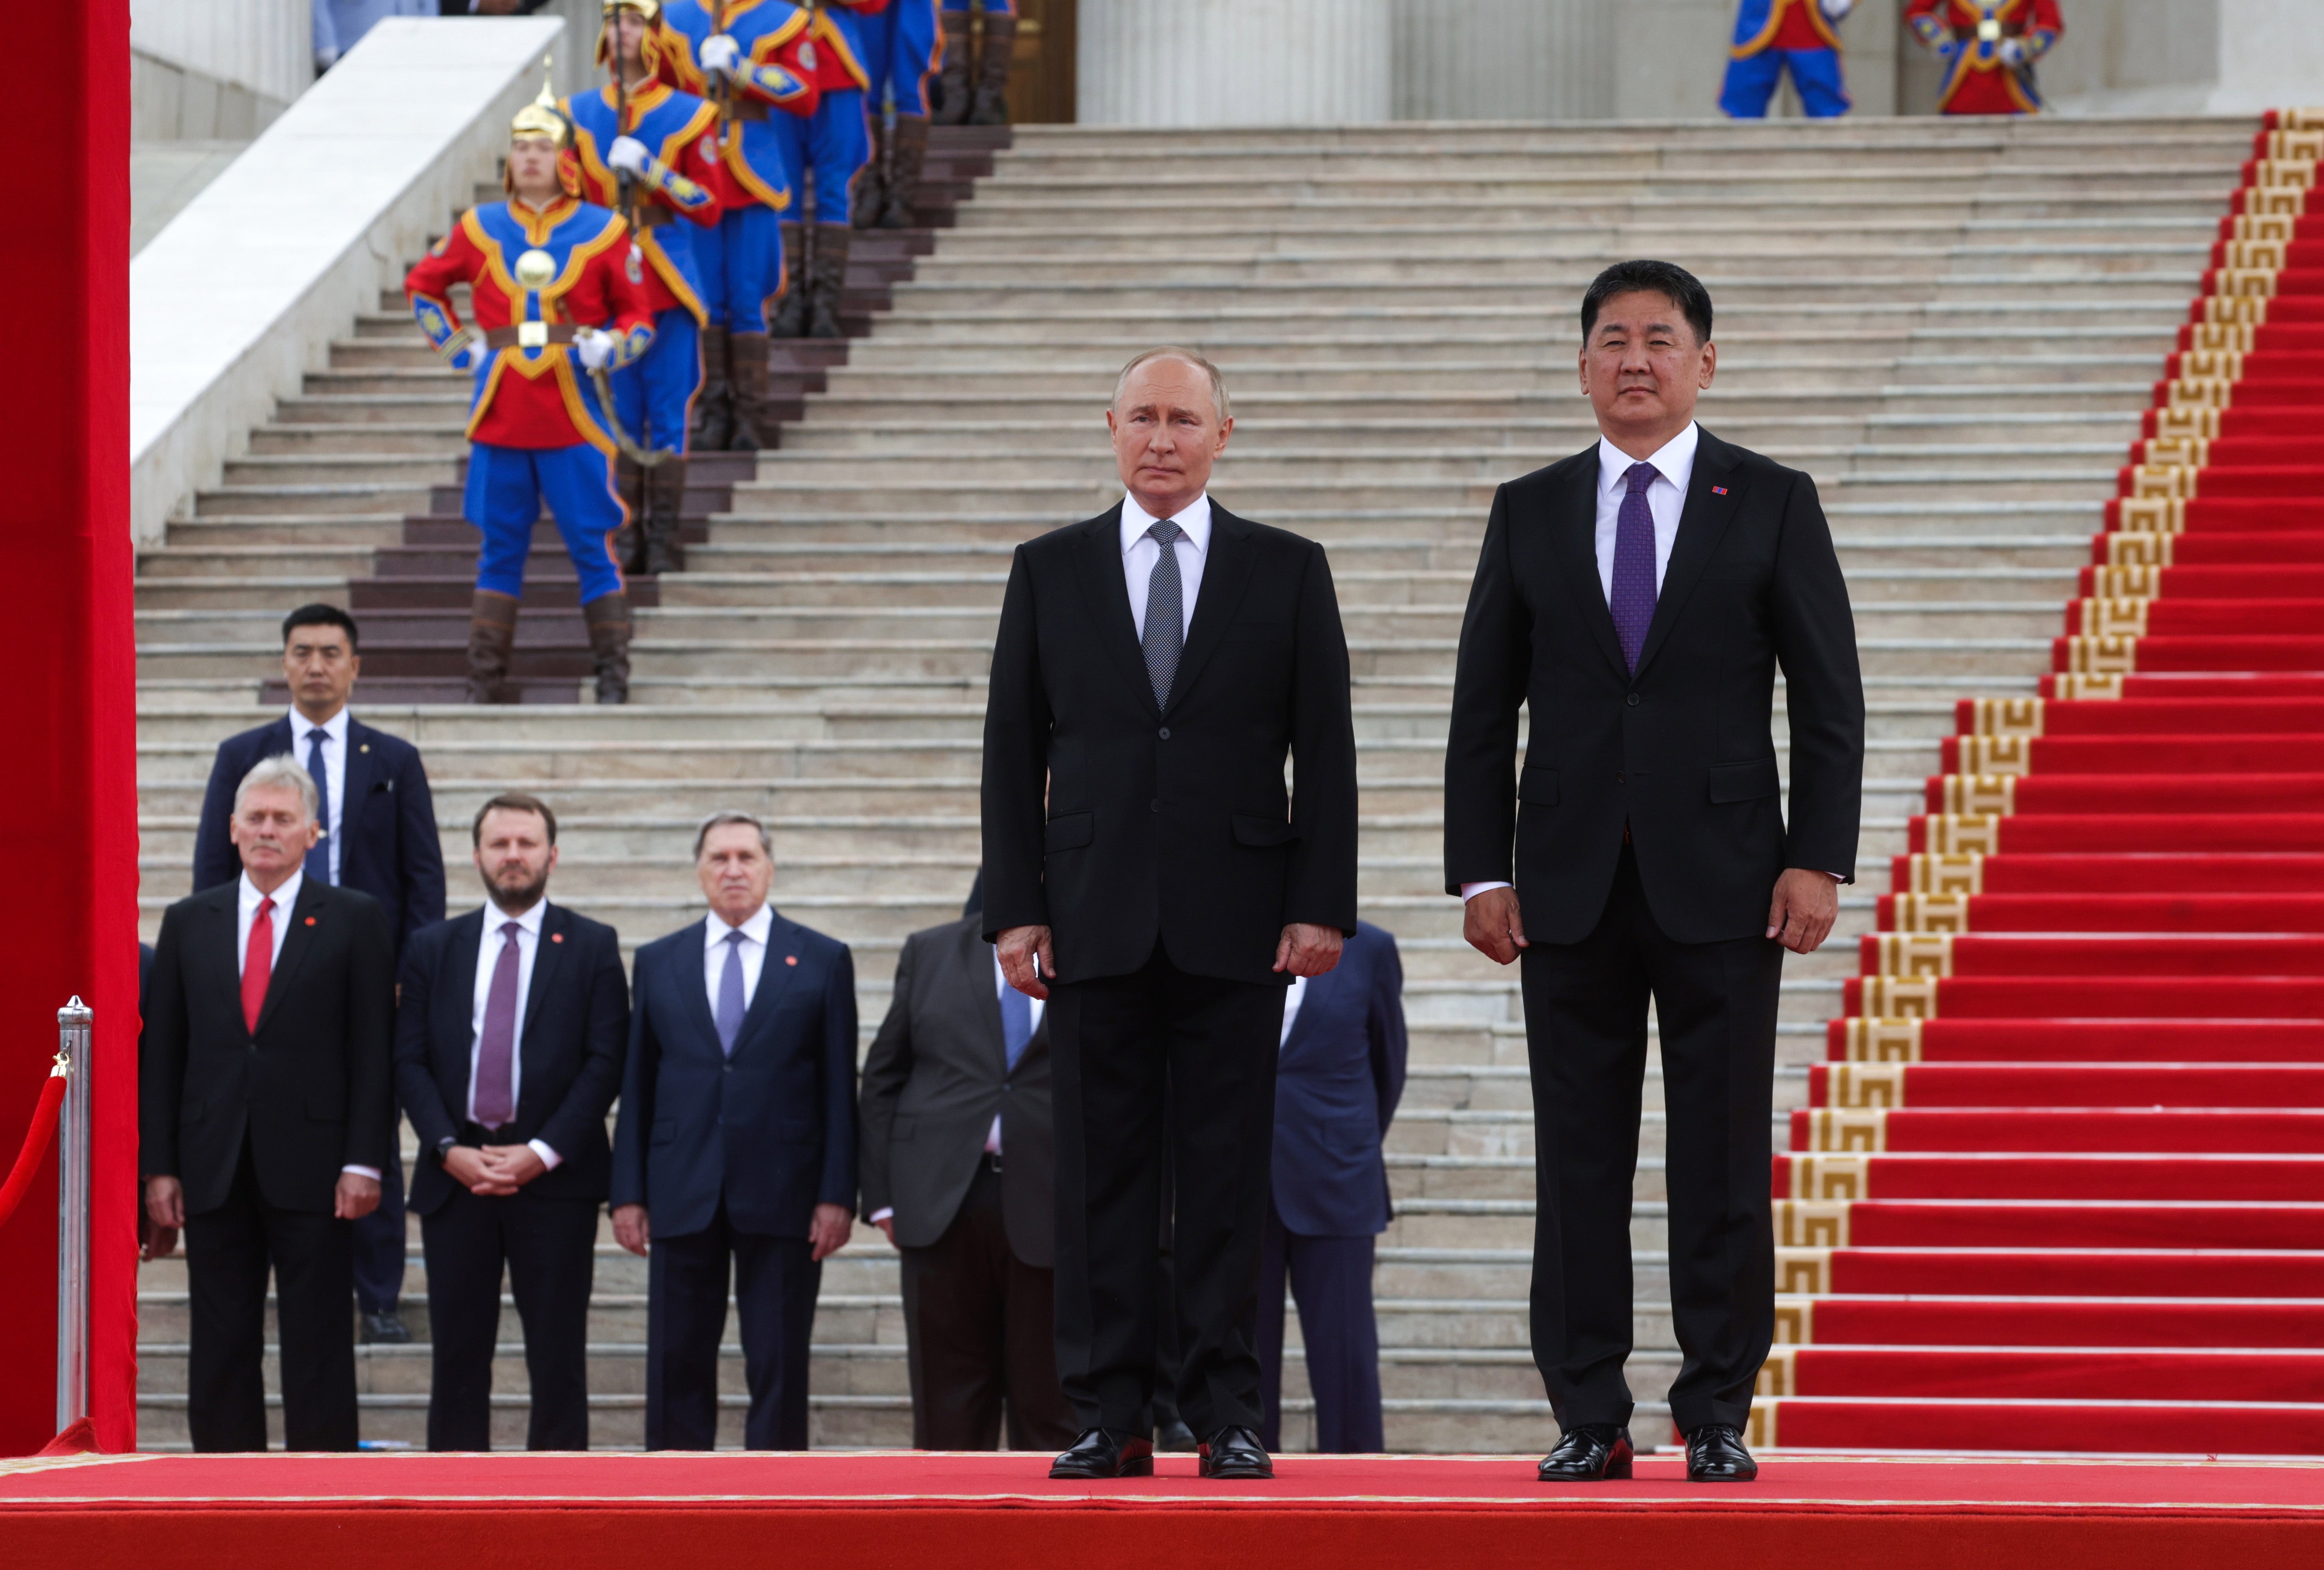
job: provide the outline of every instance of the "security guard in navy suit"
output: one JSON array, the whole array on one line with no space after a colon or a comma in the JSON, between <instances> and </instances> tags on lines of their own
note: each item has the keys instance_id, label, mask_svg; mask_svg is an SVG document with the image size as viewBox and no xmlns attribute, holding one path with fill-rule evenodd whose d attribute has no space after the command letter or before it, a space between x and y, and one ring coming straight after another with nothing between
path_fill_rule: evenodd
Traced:
<instances>
[{"instance_id":1,"label":"security guard in navy suit","mask_svg":"<svg viewBox=\"0 0 2324 1570\"><path fill-rule=\"evenodd\" d=\"M192 885L196 891L235 880L241 864L228 836L235 790L250 768L267 755L291 754L306 764L321 794L326 836L308 854L305 876L367 894L383 909L400 962L402 943L414 930L444 919L446 882L432 799L420 753L410 743L363 724L346 706L360 669L357 623L343 608L317 603L295 609L284 619L282 665L293 702L286 716L228 738L217 749L197 830ZM398 1313L407 1246L401 1163L392 1160L383 1170L379 1207L355 1223L355 1280L364 1342L401 1344L412 1339Z\"/></svg>"}]
</instances>

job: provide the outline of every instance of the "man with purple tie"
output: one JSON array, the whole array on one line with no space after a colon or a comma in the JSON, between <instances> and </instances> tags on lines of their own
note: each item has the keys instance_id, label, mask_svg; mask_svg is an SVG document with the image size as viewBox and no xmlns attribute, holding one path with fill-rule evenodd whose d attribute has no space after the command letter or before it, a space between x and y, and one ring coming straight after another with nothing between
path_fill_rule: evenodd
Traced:
<instances>
[{"instance_id":1,"label":"man with purple tie","mask_svg":"<svg viewBox=\"0 0 2324 1570\"><path fill-rule=\"evenodd\" d=\"M1715 374L1711 300L1699 280L1673 263L1637 260L1606 269L1583 296L1580 376L1602 434L1593 448L1499 488L1462 626L1446 760L1446 889L1464 899L1466 939L1499 965L1520 959L1536 1122L1537 1216L1532 1299L1532 1345L1563 1435L1539 1472L1545 1482L1630 1475L1631 1205L1651 1001L1664 1068L1671 1294L1683 1363L1668 1398L1694 1481L1748 1481L1757 1470L1741 1436L1774 1326L1770 1182L1772 1076L1783 952L1811 953L1828 937L1856 856L1864 750L1863 696L1847 590L1812 480L1699 428L1693 406ZM1777 665L1786 678L1790 816L1771 724ZM1519 707L1530 716L1524 768L1516 768Z\"/></svg>"},{"instance_id":2,"label":"man with purple tie","mask_svg":"<svg viewBox=\"0 0 2324 1570\"><path fill-rule=\"evenodd\" d=\"M432 1451L491 1449L490 1402L504 1267L522 1325L530 1394L527 1444L531 1450L587 1449L586 1330L599 1208L609 1192L610 1150L604 1124L621 1078L629 1024L629 1001L615 929L547 902L545 891L558 858L554 812L532 796L507 793L485 802L471 825L475 861L489 898L484 908L416 932L404 950L395 1039L396 1085L422 1150L412 1179L410 1208L420 1214L429 1285L433 1365L427 1439Z\"/></svg>"},{"instance_id":3,"label":"man with purple tie","mask_svg":"<svg viewBox=\"0 0 2324 1570\"><path fill-rule=\"evenodd\" d=\"M612 1205L616 1242L650 1260L645 1445L649 1449L712 1450L718 1440L718 1365L732 1278L750 1400L742 1437L747 1449L806 1449L809 1442L807 1389L811 1334L822 1261L849 1241L857 1187L856 1008L852 954L845 945L781 917L768 901L774 875L770 836L756 817L726 810L710 816L696 832L696 868L709 915L638 950L634 964L634 1011L615 1141Z\"/></svg>"}]
</instances>

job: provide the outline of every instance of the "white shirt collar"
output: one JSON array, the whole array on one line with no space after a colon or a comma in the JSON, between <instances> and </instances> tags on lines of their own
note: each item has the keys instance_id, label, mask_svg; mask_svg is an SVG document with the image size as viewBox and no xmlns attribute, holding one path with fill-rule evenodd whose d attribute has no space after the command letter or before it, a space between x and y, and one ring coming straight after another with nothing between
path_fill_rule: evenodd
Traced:
<instances>
[{"instance_id":1,"label":"white shirt collar","mask_svg":"<svg viewBox=\"0 0 2324 1570\"><path fill-rule=\"evenodd\" d=\"M511 916L496 905L487 901L483 908L483 918L487 935L498 935L502 927L513 919L528 936L539 938L549 903L544 894L521 914Z\"/></svg>"},{"instance_id":2,"label":"white shirt collar","mask_svg":"<svg viewBox=\"0 0 2324 1570\"><path fill-rule=\"evenodd\" d=\"M347 739L350 714L346 706L342 705L337 713L319 725L334 744L343 748ZM294 742L307 743L310 732L318 727L316 722L308 719L294 706L287 713Z\"/></svg>"},{"instance_id":3,"label":"white shirt collar","mask_svg":"<svg viewBox=\"0 0 2324 1570\"><path fill-rule=\"evenodd\" d=\"M724 941L729 931L739 930L751 941L764 947L767 943L772 922L771 906L763 903L757 911L737 928L732 927L714 910L706 919L706 950L715 949Z\"/></svg>"},{"instance_id":4,"label":"white shirt collar","mask_svg":"<svg viewBox=\"0 0 2324 1570\"><path fill-rule=\"evenodd\" d=\"M1206 554L1212 522L1212 508L1205 492L1172 518L1185 531L1185 541L1199 554ZM1132 495L1124 494L1120 522L1120 548L1126 556L1157 519L1144 509Z\"/></svg>"},{"instance_id":5,"label":"white shirt collar","mask_svg":"<svg viewBox=\"0 0 2324 1570\"><path fill-rule=\"evenodd\" d=\"M1663 479L1684 493L1694 462L1701 435L1699 425L1692 421L1679 433L1644 461L1652 464ZM1599 444L1600 490L1607 494L1622 486L1628 470L1637 461L1602 436Z\"/></svg>"},{"instance_id":6,"label":"white shirt collar","mask_svg":"<svg viewBox=\"0 0 2324 1570\"><path fill-rule=\"evenodd\" d=\"M254 917L263 900L272 898L278 911L287 911L294 906L303 882L303 867L296 871L270 895L262 894L244 871L240 876L238 894L241 913L245 917Z\"/></svg>"}]
</instances>

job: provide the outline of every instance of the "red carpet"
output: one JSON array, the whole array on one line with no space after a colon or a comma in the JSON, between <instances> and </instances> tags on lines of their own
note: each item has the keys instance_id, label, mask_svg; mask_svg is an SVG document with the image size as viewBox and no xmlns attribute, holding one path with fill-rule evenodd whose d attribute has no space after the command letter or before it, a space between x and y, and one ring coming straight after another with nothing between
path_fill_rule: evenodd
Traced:
<instances>
[{"instance_id":1,"label":"red carpet","mask_svg":"<svg viewBox=\"0 0 2324 1570\"><path fill-rule=\"evenodd\" d=\"M632 1570L644 1565L835 1565L852 1570L1009 1570L1087 1564L1360 1570L1422 1565L1517 1570L1565 1563L1881 1565L1883 1570L1957 1570L1966 1556L1986 1566L2142 1568L2219 1563L2247 1570L2313 1565L2324 1553L2324 1467L2301 1462L1769 1455L1753 1485L1687 1485L1677 1456L1643 1456L1631 1482L1546 1486L1533 1480L1535 1457L1284 1457L1272 1482L1224 1484L1196 1480L1192 1457L1163 1457L1156 1479L1092 1484L1050 1483L1040 1457L831 1452L786 1455L149 1456L14 1464L0 1474L0 1562L75 1570L151 1570L158 1565L258 1570L407 1570L413 1565L488 1562L570 1570ZM2030 1446L2091 1451L2172 1425L2187 1408L2167 1393L2097 1400L2069 1394L2095 1375L2069 1356L2026 1350L1999 1357L1913 1346L1901 1365L1935 1394L1909 1398L1855 1394L1880 1347L1802 1348L1770 1366L1803 1388L1782 1405L1802 1446L1862 1449L1849 1433L1877 1430L1883 1409L1910 1408L1922 1432L1990 1439L1997 1410ZM2297 1449L2304 1406L2250 1403L2251 1434ZM2314 1381L2303 1359L2264 1351L2235 1380ZM2191 1377L2171 1353L2132 1353L2160 1386ZM1978 1379L1968 1355L1983 1358L1988 1397L1955 1396L1950 1381Z\"/></svg>"},{"instance_id":2,"label":"red carpet","mask_svg":"<svg viewBox=\"0 0 2324 1570\"><path fill-rule=\"evenodd\" d=\"M1868 936L1775 1168L1781 1353L1763 1375L1754 1427L1787 1445L2324 1452L2324 202L2307 212L2324 135L2264 131L2202 297L2190 309L2066 616L2039 698L1964 698Z\"/></svg>"}]
</instances>

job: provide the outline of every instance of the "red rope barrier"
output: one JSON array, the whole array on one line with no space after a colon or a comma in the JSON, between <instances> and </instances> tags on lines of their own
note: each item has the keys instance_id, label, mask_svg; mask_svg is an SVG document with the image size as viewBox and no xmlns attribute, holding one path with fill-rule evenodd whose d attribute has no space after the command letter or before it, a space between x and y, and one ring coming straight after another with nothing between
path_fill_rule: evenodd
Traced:
<instances>
[{"instance_id":1,"label":"red rope barrier","mask_svg":"<svg viewBox=\"0 0 2324 1570\"><path fill-rule=\"evenodd\" d=\"M36 1175L55 1129L68 1079L61 1067L49 1076L34 1113L23 1146L5 1185L0 1187L0 1225L6 1224Z\"/></svg>"}]
</instances>

